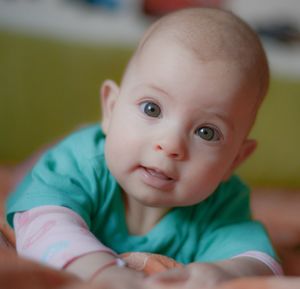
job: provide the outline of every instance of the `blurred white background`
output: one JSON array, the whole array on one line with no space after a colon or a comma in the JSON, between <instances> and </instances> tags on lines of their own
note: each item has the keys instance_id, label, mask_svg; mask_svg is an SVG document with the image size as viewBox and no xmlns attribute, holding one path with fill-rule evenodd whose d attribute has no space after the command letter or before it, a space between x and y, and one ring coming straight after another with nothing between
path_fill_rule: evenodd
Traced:
<instances>
[{"instance_id":1,"label":"blurred white background","mask_svg":"<svg viewBox=\"0 0 300 289\"><path fill-rule=\"evenodd\" d=\"M84 1L66 0L16 0L12 1L0 0L0 28L9 29L16 29L28 33L33 33L45 37L53 37L68 40L84 41L100 43L108 42L112 44L135 45L139 38L151 21L149 18L143 16L141 12L142 1L136 0L125 0L119 1L122 8L117 10L101 9L95 5L91 7L84 5ZM277 1L271 0L266 0L262 1L256 0L224 0L224 7L233 11L239 15L255 28L258 25L265 25L275 23L279 21L283 23L286 22L294 24L300 29L300 1L294 0ZM280 45L268 42L265 45L267 49L272 71L276 73L298 78L300 74L300 40L298 43L291 45Z\"/></svg>"}]
</instances>

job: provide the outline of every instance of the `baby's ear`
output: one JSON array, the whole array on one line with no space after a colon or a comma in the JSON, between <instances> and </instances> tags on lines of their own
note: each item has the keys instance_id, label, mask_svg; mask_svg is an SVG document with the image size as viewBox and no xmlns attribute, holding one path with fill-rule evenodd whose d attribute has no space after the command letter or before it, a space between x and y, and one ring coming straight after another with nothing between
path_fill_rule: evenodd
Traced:
<instances>
[{"instance_id":1,"label":"baby's ear","mask_svg":"<svg viewBox=\"0 0 300 289\"><path fill-rule=\"evenodd\" d=\"M228 179L236 168L242 164L245 160L249 158L249 157L255 150L257 146L257 141L253 139L246 139L243 144L242 144L240 149L230 168L223 178L224 181Z\"/></svg>"},{"instance_id":2,"label":"baby's ear","mask_svg":"<svg viewBox=\"0 0 300 289\"><path fill-rule=\"evenodd\" d=\"M105 134L107 133L110 123L112 112L114 108L114 106L119 94L119 88L117 84L114 81L110 80L105 80L102 85L101 87L100 94L101 101L102 121L102 129Z\"/></svg>"}]
</instances>

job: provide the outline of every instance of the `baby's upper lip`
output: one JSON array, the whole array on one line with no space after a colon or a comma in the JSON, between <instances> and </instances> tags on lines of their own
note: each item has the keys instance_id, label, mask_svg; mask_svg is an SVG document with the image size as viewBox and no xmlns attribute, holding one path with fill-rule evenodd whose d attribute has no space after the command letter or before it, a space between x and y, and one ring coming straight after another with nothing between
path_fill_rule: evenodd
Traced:
<instances>
[{"instance_id":1,"label":"baby's upper lip","mask_svg":"<svg viewBox=\"0 0 300 289\"><path fill-rule=\"evenodd\" d=\"M156 167L148 166L142 166L142 167L155 177L163 179L167 179L171 181L176 179L175 174L167 170L164 170Z\"/></svg>"}]
</instances>

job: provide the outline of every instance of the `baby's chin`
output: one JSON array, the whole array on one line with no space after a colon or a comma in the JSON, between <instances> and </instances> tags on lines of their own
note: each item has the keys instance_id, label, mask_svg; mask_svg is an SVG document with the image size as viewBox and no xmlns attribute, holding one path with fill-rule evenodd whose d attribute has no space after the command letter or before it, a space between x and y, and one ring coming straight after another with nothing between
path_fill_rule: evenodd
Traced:
<instances>
[{"instance_id":1,"label":"baby's chin","mask_svg":"<svg viewBox=\"0 0 300 289\"><path fill-rule=\"evenodd\" d=\"M198 203L203 200L193 200L182 197L177 197L171 194L170 193L167 197L165 193L160 193L165 196L157 197L158 196L153 197L149 197L149 196L142 198L144 197L138 196L128 196L132 198L141 205L150 208L148 207L155 208L165 210L166 212L170 210L175 207L182 207L194 205Z\"/></svg>"}]
</instances>

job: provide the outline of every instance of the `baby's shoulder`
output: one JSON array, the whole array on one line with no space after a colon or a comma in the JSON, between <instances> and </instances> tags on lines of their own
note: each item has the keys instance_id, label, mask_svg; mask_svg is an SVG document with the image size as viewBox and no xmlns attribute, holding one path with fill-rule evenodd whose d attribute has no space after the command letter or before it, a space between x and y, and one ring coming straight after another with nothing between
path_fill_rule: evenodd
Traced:
<instances>
[{"instance_id":1,"label":"baby's shoulder","mask_svg":"<svg viewBox=\"0 0 300 289\"><path fill-rule=\"evenodd\" d=\"M43 154L36 164L33 169L35 173L49 171L58 171L64 174L75 174L79 176L82 174L88 174L93 175L95 170L99 170L106 167L104 156L104 145L105 137L100 126L101 125L91 125L80 129L72 133L60 141L44 153Z\"/></svg>"},{"instance_id":2,"label":"baby's shoulder","mask_svg":"<svg viewBox=\"0 0 300 289\"><path fill-rule=\"evenodd\" d=\"M227 180L221 183L217 189L216 192L225 192L230 195L231 194L235 194L239 193L244 194L248 194L249 192L249 188L247 184L237 175L234 174Z\"/></svg>"},{"instance_id":3,"label":"baby's shoulder","mask_svg":"<svg viewBox=\"0 0 300 289\"><path fill-rule=\"evenodd\" d=\"M64 139L53 148L53 151L59 151L65 154L69 154L77 158L82 158L88 160L102 155L104 150L104 144L105 136L99 124L92 125L86 126L72 133Z\"/></svg>"},{"instance_id":4,"label":"baby's shoulder","mask_svg":"<svg viewBox=\"0 0 300 289\"><path fill-rule=\"evenodd\" d=\"M226 208L234 206L238 203L241 204L247 204L249 201L249 196L250 190L248 186L242 181L240 177L236 175L232 175L229 179L221 183L216 189L207 199L200 203L196 205L196 210L203 211L203 207L207 208L207 210L212 211L216 210L217 211L223 210Z\"/></svg>"}]
</instances>

